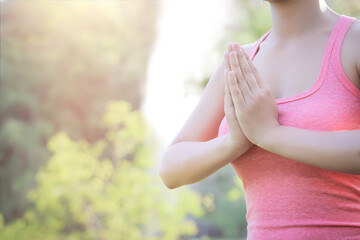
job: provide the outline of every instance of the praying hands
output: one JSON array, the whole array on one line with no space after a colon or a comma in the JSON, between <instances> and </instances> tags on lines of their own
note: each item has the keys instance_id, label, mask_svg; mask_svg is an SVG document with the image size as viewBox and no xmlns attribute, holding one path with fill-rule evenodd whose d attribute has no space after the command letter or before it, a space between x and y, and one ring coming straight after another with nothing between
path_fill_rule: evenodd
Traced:
<instances>
[{"instance_id":1,"label":"praying hands","mask_svg":"<svg viewBox=\"0 0 360 240\"><path fill-rule=\"evenodd\" d=\"M246 137L248 140L257 145L261 143L263 137L275 128L279 126L278 119L278 111L276 101L272 94L270 89L266 83L261 78L257 70L250 59L248 55L238 43L230 44L228 46L228 51L224 53L225 67L224 75L225 79L225 111L228 122L235 126L235 121L237 121ZM239 135L238 130L236 135Z\"/></svg>"}]
</instances>

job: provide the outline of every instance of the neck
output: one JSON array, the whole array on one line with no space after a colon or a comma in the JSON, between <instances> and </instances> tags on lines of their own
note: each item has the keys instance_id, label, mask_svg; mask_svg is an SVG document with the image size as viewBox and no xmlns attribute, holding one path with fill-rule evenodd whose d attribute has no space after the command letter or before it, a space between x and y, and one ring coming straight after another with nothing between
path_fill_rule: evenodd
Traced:
<instances>
[{"instance_id":1,"label":"neck","mask_svg":"<svg viewBox=\"0 0 360 240\"><path fill-rule=\"evenodd\" d=\"M272 38L278 40L285 41L296 38L307 33L311 32L329 20L329 17L332 18L334 17L334 13L331 9L329 9L324 0L268 0L270 3L272 19L272 28L271 32ZM333 16L329 16L332 14Z\"/></svg>"}]
</instances>

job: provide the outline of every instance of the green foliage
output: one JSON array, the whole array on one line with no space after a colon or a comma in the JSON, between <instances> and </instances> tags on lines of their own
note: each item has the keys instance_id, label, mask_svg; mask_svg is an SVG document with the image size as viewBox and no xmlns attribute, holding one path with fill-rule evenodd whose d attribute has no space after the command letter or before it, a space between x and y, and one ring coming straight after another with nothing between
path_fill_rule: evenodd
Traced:
<instances>
[{"instance_id":1,"label":"green foliage","mask_svg":"<svg viewBox=\"0 0 360 240\"><path fill-rule=\"evenodd\" d=\"M247 44L251 43L255 41L262 35L271 28L271 16L269 4L265 1L261 6L259 1L234 0L234 4L235 6L233 10L234 21L228 26L228 33L226 37L228 41L236 41L242 44ZM226 45L224 45L223 48L224 50Z\"/></svg>"},{"instance_id":2,"label":"green foliage","mask_svg":"<svg viewBox=\"0 0 360 240\"><path fill-rule=\"evenodd\" d=\"M72 139L85 139L92 143L105 137L105 132L100 122L107 100L118 99L129 101L135 108L139 107L143 97L139 89L145 82L146 66L155 36L155 25L158 13L158 3L154 1L57 1L19 0L19 1L1 1L1 24L0 105L1 139L0 172L0 210L6 222L10 222L23 214L26 208L30 206L26 200L26 192L35 186L34 176L40 166L46 162L50 154L46 147L46 143L51 135L58 131L65 131Z\"/></svg>"},{"instance_id":3,"label":"green foliage","mask_svg":"<svg viewBox=\"0 0 360 240\"><path fill-rule=\"evenodd\" d=\"M238 178L233 182L222 179L218 185L213 181L210 186L203 185L207 192L216 186L221 186L202 199L200 195L185 189L166 190L156 173L152 172L154 143L140 113L136 111L131 112L131 106L138 108L142 100L140 88L144 84L146 65L155 36L155 23L158 13L158 1L20 1L1 1L0 121L1 126L0 137L0 239L119 239L120 235L127 239L176 239L181 235L189 235L195 233L196 227L192 221L184 220L190 215L198 218L203 212L199 202L212 211L200 219L222 230L223 237L235 237L244 233L245 217L245 205L242 190ZM259 1L235 0L230 16L236 16L229 26L224 40L219 43L219 55L221 58L227 41L236 41L245 44L255 41L271 27L270 9L266 1L261 7ZM328 0L328 5L340 13L360 18L359 0ZM105 112L105 105L109 100L122 98L129 102L111 102ZM233 171L222 176L233 176ZM28 200L24 197L30 188ZM206 86L209 76L201 87Z\"/></svg>"},{"instance_id":4,"label":"green foliage","mask_svg":"<svg viewBox=\"0 0 360 240\"><path fill-rule=\"evenodd\" d=\"M235 183L235 187L230 190L227 195L228 200L232 202L239 200L239 199L244 197L244 192L243 184L239 177L236 175L234 175L233 179Z\"/></svg>"},{"instance_id":5,"label":"green foliage","mask_svg":"<svg viewBox=\"0 0 360 240\"><path fill-rule=\"evenodd\" d=\"M196 223L185 218L190 216L198 217L204 214L202 203L206 206L211 207L211 200L207 197L202 198L200 194L185 188L169 191L163 184L157 172L151 172L151 167L155 164L153 155L156 145L153 141L154 137L147 127L144 119L139 111L131 111L131 106L128 102L120 101L114 101L108 103L107 110L102 119L102 123L108 130L106 139L101 139L92 144L85 140L73 141L65 132L61 131L52 136L47 145L48 149L52 154L49 160L36 175L38 186L29 192L28 199L34 204L34 208L30 208L23 217L8 225L3 226L3 221L0 221L0 239L51 239L55 240L74 239L178 239L180 235L186 236L195 234L197 230ZM103 157L106 151L112 158Z\"/></svg>"},{"instance_id":6,"label":"green foliage","mask_svg":"<svg viewBox=\"0 0 360 240\"><path fill-rule=\"evenodd\" d=\"M358 19L360 19L360 5L358 0L349 0L345 1L341 0L328 0L328 5L332 7L334 10L335 11L341 14L343 14L354 17Z\"/></svg>"}]
</instances>

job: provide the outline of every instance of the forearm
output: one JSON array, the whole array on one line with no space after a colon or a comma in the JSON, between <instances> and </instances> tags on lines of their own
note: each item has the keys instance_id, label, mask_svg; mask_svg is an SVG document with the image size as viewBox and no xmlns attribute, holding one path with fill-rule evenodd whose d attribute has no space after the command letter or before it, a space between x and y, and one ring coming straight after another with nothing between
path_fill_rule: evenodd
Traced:
<instances>
[{"instance_id":1,"label":"forearm","mask_svg":"<svg viewBox=\"0 0 360 240\"><path fill-rule=\"evenodd\" d=\"M360 130L338 131L317 131L280 125L269 132L258 145L260 147L271 152L296 161L339 172L354 174L360 174Z\"/></svg>"},{"instance_id":2,"label":"forearm","mask_svg":"<svg viewBox=\"0 0 360 240\"><path fill-rule=\"evenodd\" d=\"M206 178L238 157L248 150L250 146L246 143L242 146L235 147L230 145L228 135L224 135L205 142L181 142L169 147L165 153L162 160L161 168L159 172L160 175L165 184L170 188L176 188L183 185L195 183Z\"/></svg>"}]
</instances>

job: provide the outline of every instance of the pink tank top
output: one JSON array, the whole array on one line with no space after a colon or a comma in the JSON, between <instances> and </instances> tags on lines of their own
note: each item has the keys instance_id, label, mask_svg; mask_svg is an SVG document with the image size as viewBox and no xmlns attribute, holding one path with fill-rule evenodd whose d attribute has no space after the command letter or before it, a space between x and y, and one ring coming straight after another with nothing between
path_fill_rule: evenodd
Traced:
<instances>
[{"instance_id":1,"label":"pink tank top","mask_svg":"<svg viewBox=\"0 0 360 240\"><path fill-rule=\"evenodd\" d=\"M243 183L247 207L247 240L325 240L344 239L349 240L360 239L360 175L345 174L301 163L270 152L253 145L248 151L230 163ZM360 129L360 91L348 78L344 72L340 62L340 52L343 40L348 30L355 18L341 15L330 35L323 58L320 73L314 85L308 90L297 95L276 100L279 114L279 123L283 125L320 131L335 131ZM271 30L268 30L257 42L250 54L250 58L253 59L259 48L260 43L267 37ZM225 115L219 127L218 136L229 133Z\"/></svg>"}]
</instances>

